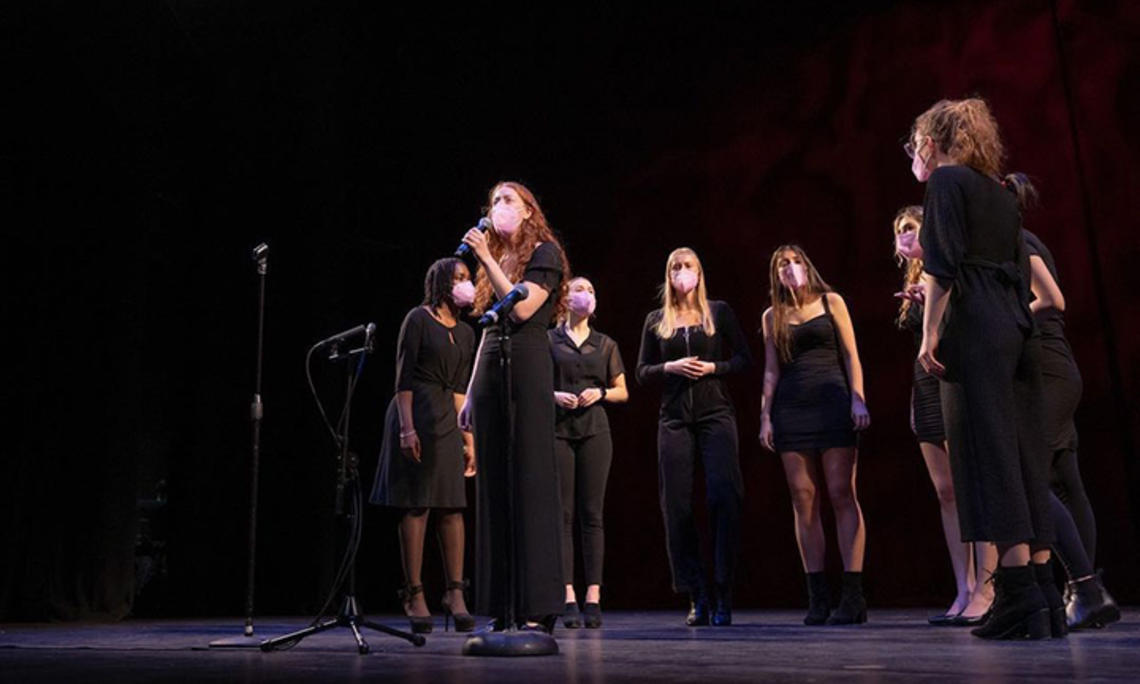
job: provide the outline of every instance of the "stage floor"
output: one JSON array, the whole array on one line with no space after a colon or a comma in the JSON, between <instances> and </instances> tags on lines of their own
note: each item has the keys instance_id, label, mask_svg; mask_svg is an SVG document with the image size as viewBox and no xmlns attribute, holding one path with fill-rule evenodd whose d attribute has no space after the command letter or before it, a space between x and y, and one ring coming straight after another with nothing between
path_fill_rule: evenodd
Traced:
<instances>
[{"instance_id":1,"label":"stage floor","mask_svg":"<svg viewBox=\"0 0 1140 684\"><path fill-rule=\"evenodd\" d=\"M1127 609L1123 620L1107 629L1076 633L1066 639L1032 642L983 642L962 629L928 627L924 621L930 610L872 610L869 624L855 627L804 627L800 611L739 611L732 627L691 629L682 626L683 612L608 612L602 630L555 630L561 651L558 656L525 658L472 658L459 653L466 635L442 632L442 618L422 648L376 632L365 633L373 652L359 656L349 630L338 629L309 638L287 652L263 653L255 649L208 649L211 640L240 635L242 620L130 620L113 624L17 624L0 626L0 680L18 682L63 680L133 682L170 681L317 681L474 682L715 681L824 681L833 679L1010 681L1015 679L1140 681L1140 609ZM268 618L257 621L257 637L266 638L305 626L306 618ZM396 616L378 616L377 622L407 628Z\"/></svg>"}]
</instances>

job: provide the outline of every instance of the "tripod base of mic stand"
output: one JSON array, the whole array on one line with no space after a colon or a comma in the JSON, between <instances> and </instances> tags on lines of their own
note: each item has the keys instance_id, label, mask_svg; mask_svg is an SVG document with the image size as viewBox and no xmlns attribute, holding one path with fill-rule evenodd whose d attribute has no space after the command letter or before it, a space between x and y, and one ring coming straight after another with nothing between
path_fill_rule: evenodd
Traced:
<instances>
[{"instance_id":1,"label":"tripod base of mic stand","mask_svg":"<svg viewBox=\"0 0 1140 684\"><path fill-rule=\"evenodd\" d=\"M466 640L462 651L463 655L498 657L508 657L557 655L559 650L556 640L550 635L543 632L521 631L505 631L501 632L485 632L473 635Z\"/></svg>"},{"instance_id":2,"label":"tripod base of mic stand","mask_svg":"<svg viewBox=\"0 0 1140 684\"><path fill-rule=\"evenodd\" d=\"M253 627L252 620L247 620L242 636L229 637L215 640L209 643L209 648L255 648L259 647L261 643L261 639L255 636Z\"/></svg>"},{"instance_id":3,"label":"tripod base of mic stand","mask_svg":"<svg viewBox=\"0 0 1140 684\"><path fill-rule=\"evenodd\" d=\"M366 619L360 614L354 595L346 595L341 610L337 617L322 621L318 624L262 642L259 647L264 653L291 647L306 637L338 627L347 627L351 630L357 645L358 652L362 655L369 653L370 648L360 631L360 626L403 639L418 647L422 646L427 642L423 636L402 631Z\"/></svg>"}]
</instances>

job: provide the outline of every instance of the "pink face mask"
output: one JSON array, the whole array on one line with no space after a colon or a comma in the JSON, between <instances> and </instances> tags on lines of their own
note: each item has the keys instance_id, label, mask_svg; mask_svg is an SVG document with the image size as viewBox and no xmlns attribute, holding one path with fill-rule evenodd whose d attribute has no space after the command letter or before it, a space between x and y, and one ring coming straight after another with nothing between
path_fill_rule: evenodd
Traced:
<instances>
[{"instance_id":1,"label":"pink face mask","mask_svg":"<svg viewBox=\"0 0 1140 684\"><path fill-rule=\"evenodd\" d=\"M691 269L687 268L682 268L672 272L671 280L673 287L683 296L688 294L697 286L699 279L698 275Z\"/></svg>"},{"instance_id":2,"label":"pink face mask","mask_svg":"<svg viewBox=\"0 0 1140 684\"><path fill-rule=\"evenodd\" d=\"M786 265L780 269L779 274L780 282L789 289L796 290L805 286L807 282L806 270L802 264L793 262Z\"/></svg>"},{"instance_id":3,"label":"pink face mask","mask_svg":"<svg viewBox=\"0 0 1140 684\"><path fill-rule=\"evenodd\" d=\"M922 145L915 149L915 152L912 161L912 173L919 182L926 182L931 174L928 164L933 154L928 155L924 161L921 153Z\"/></svg>"},{"instance_id":4,"label":"pink face mask","mask_svg":"<svg viewBox=\"0 0 1140 684\"><path fill-rule=\"evenodd\" d=\"M457 307L464 308L473 304L475 297L475 287L470 280L464 280L454 284L451 293L452 300Z\"/></svg>"},{"instance_id":5,"label":"pink face mask","mask_svg":"<svg viewBox=\"0 0 1140 684\"><path fill-rule=\"evenodd\" d=\"M596 297L585 289L569 293L567 304L568 308L575 314L579 316L585 317L593 314L596 307Z\"/></svg>"},{"instance_id":6,"label":"pink face mask","mask_svg":"<svg viewBox=\"0 0 1140 684\"><path fill-rule=\"evenodd\" d=\"M503 204L499 204L491 211L491 218L495 229L498 234L505 238L510 238L516 233L522 222L522 217L519 211L513 207Z\"/></svg>"},{"instance_id":7,"label":"pink face mask","mask_svg":"<svg viewBox=\"0 0 1140 684\"><path fill-rule=\"evenodd\" d=\"M918 240L918 234L916 230L912 230L897 234L895 240L897 253L907 259L920 259L923 255L923 251L921 245Z\"/></svg>"}]
</instances>

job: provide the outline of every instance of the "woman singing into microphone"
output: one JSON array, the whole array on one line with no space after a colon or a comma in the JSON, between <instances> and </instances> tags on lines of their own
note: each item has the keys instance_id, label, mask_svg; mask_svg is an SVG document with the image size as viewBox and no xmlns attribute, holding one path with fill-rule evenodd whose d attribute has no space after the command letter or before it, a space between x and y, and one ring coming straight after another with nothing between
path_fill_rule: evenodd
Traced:
<instances>
[{"instance_id":1,"label":"woman singing into microphone","mask_svg":"<svg viewBox=\"0 0 1140 684\"><path fill-rule=\"evenodd\" d=\"M640 383L661 382L663 386L658 429L658 457L659 493L675 592L689 592L692 605L685 624L693 626L710 624L707 585L693 517L693 477L697 458L702 461L706 483L708 506L714 541L716 604L712 625L731 625L731 594L737 557L743 488L738 458L738 438L735 410L723 377L746 370L753 360L733 310L724 302L707 299L704 271L694 250L679 247L668 256L662 291L662 307L650 313L645 320L636 374Z\"/></svg>"},{"instance_id":2,"label":"woman singing into microphone","mask_svg":"<svg viewBox=\"0 0 1140 684\"><path fill-rule=\"evenodd\" d=\"M554 441L553 367L546 330L562 306L569 265L534 195L520 183L500 182L490 192L491 231L469 230L463 239L479 261L474 310L481 312L523 282L529 294L515 305L512 311L484 330L466 402L460 414L460 425L472 425L480 462L477 478L476 591L477 613L495 617L494 629L508 629L509 607L514 606L517 627L551 632L563 606L564 588L560 544L562 520ZM510 332L511 406L505 407L506 389L500 367L504 331ZM513 472L507 472L508 447ZM513 575L514 596L509 595ZM512 423L513 434L506 433Z\"/></svg>"},{"instance_id":3,"label":"woman singing into microphone","mask_svg":"<svg viewBox=\"0 0 1140 684\"><path fill-rule=\"evenodd\" d=\"M555 370L554 400L557 406L556 445L562 494L563 522L562 557L566 594L564 625L569 628L597 628L601 626L600 598L604 549L603 504L612 455L609 420L602 403L622 403L628 399L623 363L615 340L589 326L596 304L593 284L583 276L570 280L565 315L549 335ZM583 610L579 610L573 584L574 554L573 531L576 511L580 526L583 562L587 587Z\"/></svg>"},{"instance_id":4,"label":"woman singing into microphone","mask_svg":"<svg viewBox=\"0 0 1140 684\"><path fill-rule=\"evenodd\" d=\"M432 620L424 598L421 577L424 543L429 511L436 510L438 534L446 570L447 592L442 602L445 615L454 617L457 631L470 631L475 625L465 606L463 577L465 533L462 509L466 507L465 478L475 475L475 455L471 433L459 431L456 412L463 404L474 351L474 332L459 317L459 312L473 303L475 293L467 266L457 258L446 258L432 264L424 280L424 302L406 315L397 342L396 393L385 415L385 435L370 502L402 510L399 533L406 587L400 592L413 633L431 632Z\"/></svg>"},{"instance_id":5,"label":"woman singing into microphone","mask_svg":"<svg viewBox=\"0 0 1140 684\"><path fill-rule=\"evenodd\" d=\"M809 611L803 623L837 625L866 622L866 603L861 590L866 528L856 493L856 431L865 429L871 423L863 392L863 375L851 320L844 300L824 282L802 249L791 244L777 248L770 259L771 306L761 317L766 351L760 437L763 446L779 453L792 497L797 541L808 582ZM826 488L835 515L839 546L844 566L841 601L832 614L824 568L826 544L820 514L820 490Z\"/></svg>"}]
</instances>

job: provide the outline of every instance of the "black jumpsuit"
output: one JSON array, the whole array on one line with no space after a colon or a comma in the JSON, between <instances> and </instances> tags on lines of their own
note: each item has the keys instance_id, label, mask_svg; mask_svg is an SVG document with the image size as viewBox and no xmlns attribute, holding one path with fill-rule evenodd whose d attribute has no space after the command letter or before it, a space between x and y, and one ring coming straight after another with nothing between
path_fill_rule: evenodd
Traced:
<instances>
[{"instance_id":1,"label":"black jumpsuit","mask_svg":"<svg viewBox=\"0 0 1140 684\"><path fill-rule=\"evenodd\" d=\"M421 444L421 461L417 463L403 455L400 449L400 426L395 397L389 404L385 417L384 437L370 502L376 504L407 509L430 508L461 508L466 506L462 436L458 427L454 395L466 393L474 349L474 331L462 321L449 328L434 318L422 305L407 314L401 327L397 345L396 391L411 391L413 423Z\"/></svg>"},{"instance_id":2,"label":"black jumpsuit","mask_svg":"<svg viewBox=\"0 0 1140 684\"><path fill-rule=\"evenodd\" d=\"M1048 452L1044 436L1039 340L1029 312L1029 265L1021 234L1021 220L1016 198L996 181L967 166L939 166L928 179L924 205L924 223L920 238L924 253L924 270L951 289L936 357L946 366L941 395L963 541L1024 542L1052 542L1048 480Z\"/></svg>"},{"instance_id":3,"label":"black jumpsuit","mask_svg":"<svg viewBox=\"0 0 1140 684\"><path fill-rule=\"evenodd\" d=\"M602 585L604 546L603 505L613 451L608 418L601 400L584 408L566 409L556 406L555 443L561 487L563 519L562 555L564 583L572 584L574 565L573 526L576 511L580 526L586 585ZM554 364L554 390L578 395L587 388L610 388L618 376L624 374L624 368L616 342L611 338L593 329L579 347L560 325L548 332Z\"/></svg>"},{"instance_id":4,"label":"black jumpsuit","mask_svg":"<svg viewBox=\"0 0 1140 684\"><path fill-rule=\"evenodd\" d=\"M700 326L678 328L669 339L660 339L654 329L662 315L661 309L650 313L645 320L636 374L642 385L655 381L663 383L658 432L659 495L675 592L704 593L705 583L692 508L694 470L698 457L703 465L707 490L707 501L714 538L715 582L730 586L735 571L743 493L743 487L738 458L738 437L735 412L723 375L745 371L752 363L752 356L732 309L722 301L709 301L716 332L710 338ZM689 356L716 363L716 372L696 380L664 372L664 363Z\"/></svg>"},{"instance_id":5,"label":"black jumpsuit","mask_svg":"<svg viewBox=\"0 0 1140 684\"><path fill-rule=\"evenodd\" d=\"M559 539L562 532L562 517L554 447L553 370L547 334L562 280L560 249L549 241L536 247L521 279L536 283L552 294L528 320L520 324L508 319L486 329L471 391L477 459L476 613L505 618L509 596L511 561L514 565L516 619L559 614L563 609L564 590ZM506 470L506 452L510 443L501 369L501 325L511 325L512 410L514 414L512 473ZM507 483L513 480L513 511L508 510ZM514 559L510 554L512 525L514 534Z\"/></svg>"}]
</instances>

